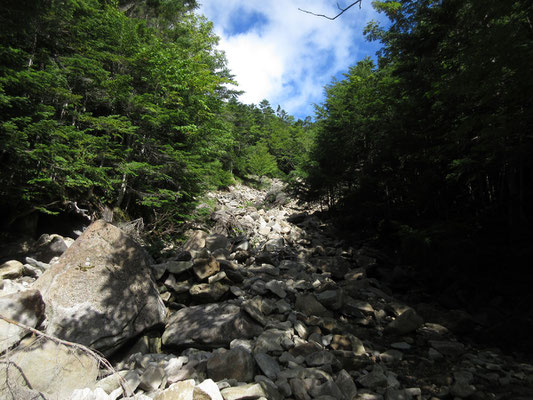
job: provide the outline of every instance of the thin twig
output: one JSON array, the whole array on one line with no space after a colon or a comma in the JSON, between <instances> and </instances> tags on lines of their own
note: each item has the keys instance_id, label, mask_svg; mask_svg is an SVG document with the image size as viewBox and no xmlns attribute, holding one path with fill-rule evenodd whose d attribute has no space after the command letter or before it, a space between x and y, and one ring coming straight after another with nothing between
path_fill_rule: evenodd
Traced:
<instances>
[{"instance_id":1,"label":"thin twig","mask_svg":"<svg viewBox=\"0 0 533 400\"><path fill-rule=\"evenodd\" d=\"M337 2L337 6L340 11L340 13L339 13L333 17L330 17L323 14L319 14L306 10L299 8L297 9L300 11L316 16L325 18L330 20L334 20L337 18L352 7L357 4L359 4L360 9L362 0L357 0L345 8L341 8L339 4Z\"/></svg>"},{"instance_id":2,"label":"thin twig","mask_svg":"<svg viewBox=\"0 0 533 400\"><path fill-rule=\"evenodd\" d=\"M20 375L23 379L25 383L30 390L34 390L33 389L30 383L24 373L22 369L14 362L9 360L5 361L0 360L0 364L5 364L7 365L6 370L6 385L11 393L13 395L9 382L9 368L11 365L15 367L18 371ZM43 400L47 400L45 396L42 393L38 392L38 396L42 398Z\"/></svg>"},{"instance_id":3,"label":"thin twig","mask_svg":"<svg viewBox=\"0 0 533 400\"><path fill-rule=\"evenodd\" d=\"M119 379L120 386L121 386L126 396L131 396L133 393L128 386L127 382L121 376L104 357L100 355L96 352L85 346L80 344L67 341L58 338L44 333L38 330L26 325L8 318L0 315L0 319L8 323L29 331L39 336L50 340L68 347L72 347L82 351L86 353L98 361L98 363L103 365L113 374L117 374Z\"/></svg>"}]
</instances>

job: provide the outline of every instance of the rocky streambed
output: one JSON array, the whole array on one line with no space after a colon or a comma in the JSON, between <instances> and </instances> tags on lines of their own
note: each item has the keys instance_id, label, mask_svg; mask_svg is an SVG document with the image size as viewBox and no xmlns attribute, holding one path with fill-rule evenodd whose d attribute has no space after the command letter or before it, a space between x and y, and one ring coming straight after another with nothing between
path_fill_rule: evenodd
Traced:
<instances>
[{"instance_id":1,"label":"rocky streambed","mask_svg":"<svg viewBox=\"0 0 533 400\"><path fill-rule=\"evenodd\" d=\"M533 399L533 366L496 348L485 348L461 339L455 334L475 322L464 312L445 310L433 303L403 304L385 283L374 278L374 271L391 263L381 252L365 246L351 247L335 235L313 214L294 205L277 184L268 192L239 185L210 195L216 203L211 230L191 230L188 241L155 261L130 237L112 224L96 220L75 242L57 235L46 235L0 266L0 315L6 319L0 320L0 399L68 399L75 400L150 399L163 400L314 399L372 400L441 399ZM76 344L96 350L112 362L111 368Z\"/></svg>"}]
</instances>

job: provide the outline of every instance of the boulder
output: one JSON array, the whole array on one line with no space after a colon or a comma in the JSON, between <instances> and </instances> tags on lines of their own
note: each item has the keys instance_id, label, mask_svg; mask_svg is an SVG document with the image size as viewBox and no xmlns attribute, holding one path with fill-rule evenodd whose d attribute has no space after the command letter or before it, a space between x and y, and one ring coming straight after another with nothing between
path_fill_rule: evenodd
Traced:
<instances>
[{"instance_id":1,"label":"boulder","mask_svg":"<svg viewBox=\"0 0 533 400\"><path fill-rule=\"evenodd\" d=\"M0 364L0 398L5 399L12 398L10 393L13 388L30 389L43 393L47 399L66 399L74 390L93 386L98 376L98 362L93 358L73 348L44 339L35 341L32 345L9 353L9 364Z\"/></svg>"},{"instance_id":2,"label":"boulder","mask_svg":"<svg viewBox=\"0 0 533 400\"><path fill-rule=\"evenodd\" d=\"M68 248L72 243L72 238L67 240L61 236L56 234L42 234L39 238L33 247L30 252L31 257L35 259L45 263L49 263L54 257L61 256Z\"/></svg>"},{"instance_id":3,"label":"boulder","mask_svg":"<svg viewBox=\"0 0 533 400\"><path fill-rule=\"evenodd\" d=\"M312 294L304 294L298 296L296 300L295 307L298 311L300 311L309 316L331 317L332 313L325 308L321 303L317 301L316 297Z\"/></svg>"},{"instance_id":4,"label":"boulder","mask_svg":"<svg viewBox=\"0 0 533 400\"><path fill-rule=\"evenodd\" d=\"M239 306L227 302L195 306L181 309L171 316L162 337L163 345L167 346L184 347L202 347L207 348L228 347L230 343L233 339L248 339L258 335L262 332L262 328L249 317L242 312Z\"/></svg>"},{"instance_id":5,"label":"boulder","mask_svg":"<svg viewBox=\"0 0 533 400\"><path fill-rule=\"evenodd\" d=\"M111 354L124 342L148 329L164 323L166 310L151 276L146 255L142 248L132 239L115 226L100 220L93 223L50 268L34 283L34 288L40 290L46 306L47 327L45 332L57 337L89 346L98 350L107 355Z\"/></svg>"},{"instance_id":6,"label":"boulder","mask_svg":"<svg viewBox=\"0 0 533 400\"><path fill-rule=\"evenodd\" d=\"M190 288L189 292L193 300L199 303L213 303L219 300L225 293L229 291L229 286L223 284L219 282L213 283L204 283L195 285Z\"/></svg>"},{"instance_id":7,"label":"boulder","mask_svg":"<svg viewBox=\"0 0 533 400\"><path fill-rule=\"evenodd\" d=\"M193 271L198 280L204 280L220 271L220 263L213 257L202 259L196 259L193 266Z\"/></svg>"},{"instance_id":8,"label":"boulder","mask_svg":"<svg viewBox=\"0 0 533 400\"><path fill-rule=\"evenodd\" d=\"M5 317L33 328L37 326L44 316L45 307L40 292L36 290L29 290L10 294L0 297L0 313ZM30 332L0 319L0 352L5 351L18 342Z\"/></svg>"},{"instance_id":9,"label":"boulder","mask_svg":"<svg viewBox=\"0 0 533 400\"><path fill-rule=\"evenodd\" d=\"M397 317L396 319L389 323L385 329L385 334L398 335L404 335L415 331L423 325L424 321L413 309L409 308Z\"/></svg>"},{"instance_id":10,"label":"boulder","mask_svg":"<svg viewBox=\"0 0 533 400\"><path fill-rule=\"evenodd\" d=\"M0 280L5 279L15 279L21 277L23 273L23 264L16 260L10 260L0 265Z\"/></svg>"},{"instance_id":11,"label":"boulder","mask_svg":"<svg viewBox=\"0 0 533 400\"><path fill-rule=\"evenodd\" d=\"M208 236L205 240L205 247L208 249L212 252L213 252L220 249L229 250L231 246L231 243L228 238L222 235L218 234L213 234Z\"/></svg>"},{"instance_id":12,"label":"boulder","mask_svg":"<svg viewBox=\"0 0 533 400\"><path fill-rule=\"evenodd\" d=\"M254 362L251 354L240 346L231 350L216 353L207 361L207 372L208 376L215 381L220 381L224 379L234 379L240 382L252 382L254 377Z\"/></svg>"},{"instance_id":13,"label":"boulder","mask_svg":"<svg viewBox=\"0 0 533 400\"><path fill-rule=\"evenodd\" d=\"M208 235L205 231L198 230L193 231L184 245L182 249L184 251L197 251L205 247L206 243L206 239Z\"/></svg>"}]
</instances>

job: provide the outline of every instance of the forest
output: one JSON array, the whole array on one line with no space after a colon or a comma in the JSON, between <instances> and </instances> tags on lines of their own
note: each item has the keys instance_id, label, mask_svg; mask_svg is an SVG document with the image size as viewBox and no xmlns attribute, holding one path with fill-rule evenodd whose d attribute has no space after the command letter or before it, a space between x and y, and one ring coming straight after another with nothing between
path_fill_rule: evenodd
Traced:
<instances>
[{"instance_id":1,"label":"forest","mask_svg":"<svg viewBox=\"0 0 533 400\"><path fill-rule=\"evenodd\" d=\"M98 216L108 207L123 219L143 218L151 234L162 237L178 233L205 191L228 186L236 179L267 176L285 179L302 201L322 205L345 232L357 233L360 239L378 242L403 264L414 265L436 290L451 279L458 283L453 289L471 299L482 285L496 303L511 292L520 293L519 306L531 304L530 261L533 255L531 221L533 210L533 9L529 0L376 0L372 5L390 19L386 27L373 22L364 28L367 39L381 44L376 60L370 57L357 61L342 78L326 85L324 102L316 106L316 115L300 121L265 100L256 105L242 104L231 84L235 83L210 21L194 12L198 5L195 0L23 0L9 1L0 17L0 211L4 231L35 227L37 220L28 216L61 214L70 201Z\"/></svg>"},{"instance_id":2,"label":"forest","mask_svg":"<svg viewBox=\"0 0 533 400\"><path fill-rule=\"evenodd\" d=\"M67 203L100 216L105 207L115 211L116 216L129 219L142 217L148 230L156 236L171 235L188 219L201 194L209 189L228 186L234 178L249 175L286 176L302 161L310 144L310 121L296 121L279 107L275 111L266 99L257 105L245 105L235 100L238 94L226 85L233 82L223 54L215 48L219 39L213 34L211 22L193 12L198 6L195 1L132 1L68 0L36 2L29 1L12 1L1 17L0 72L0 199L3 228L34 232L40 216L63 213Z\"/></svg>"}]
</instances>

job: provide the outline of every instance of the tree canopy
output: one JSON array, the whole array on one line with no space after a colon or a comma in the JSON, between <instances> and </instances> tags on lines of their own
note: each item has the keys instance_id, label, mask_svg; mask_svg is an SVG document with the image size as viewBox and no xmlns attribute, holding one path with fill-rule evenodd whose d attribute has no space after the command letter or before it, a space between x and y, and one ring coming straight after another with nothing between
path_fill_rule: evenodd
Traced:
<instances>
[{"instance_id":1,"label":"tree canopy","mask_svg":"<svg viewBox=\"0 0 533 400\"><path fill-rule=\"evenodd\" d=\"M274 113L267 102L260 107L240 104L227 84L234 83L223 53L217 50L218 39L212 31L212 23L194 13L197 3L189 0L54 0L46 2L10 1L0 19L0 101L0 201L5 226L12 226L17 219L32 212L58 213L68 201L75 201L96 213L106 207L115 208L132 217L141 217L156 230L172 230L187 218L198 197L207 189L230 184L234 174L287 174L294 165L293 145L302 127L285 114Z\"/></svg>"}]
</instances>

